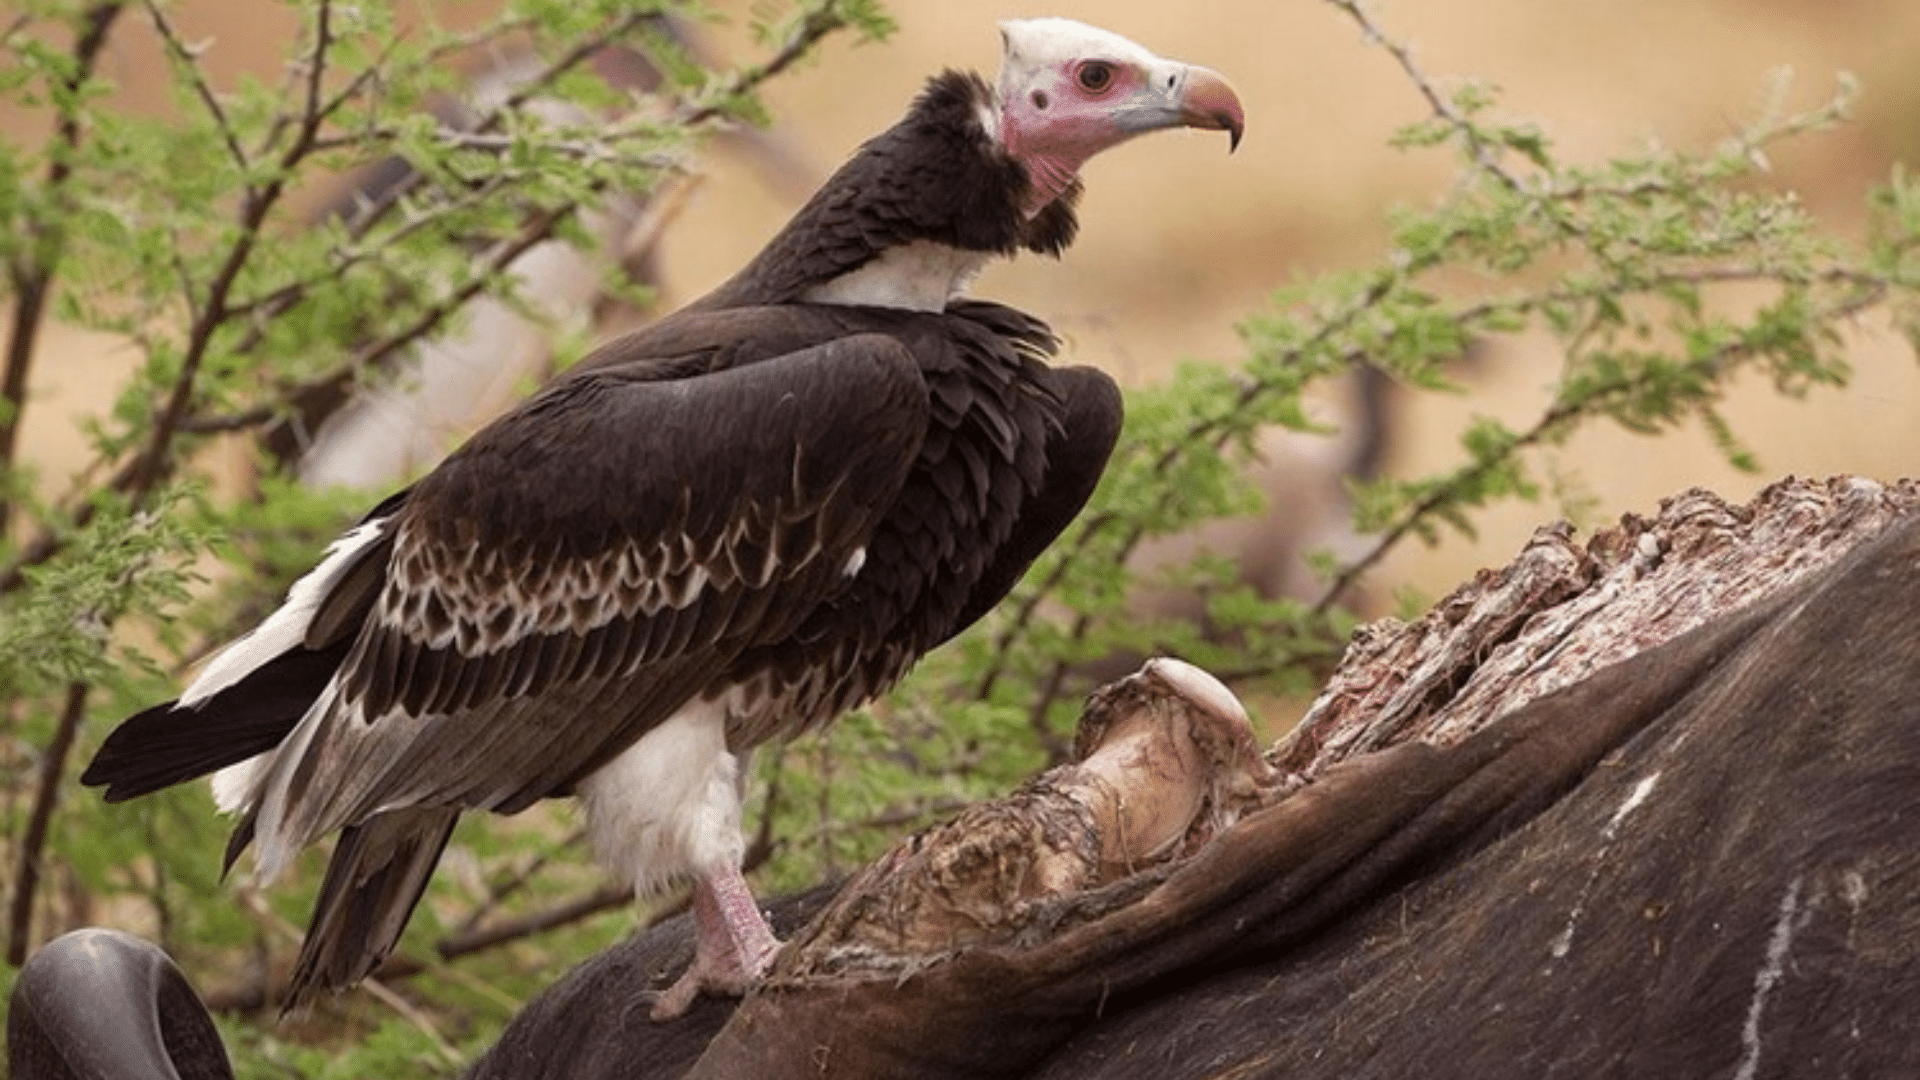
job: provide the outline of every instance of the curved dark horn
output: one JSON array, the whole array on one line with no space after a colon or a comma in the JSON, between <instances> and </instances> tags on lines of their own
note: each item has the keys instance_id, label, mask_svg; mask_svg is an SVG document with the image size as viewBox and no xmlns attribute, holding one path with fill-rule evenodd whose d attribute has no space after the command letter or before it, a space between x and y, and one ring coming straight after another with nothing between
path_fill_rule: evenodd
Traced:
<instances>
[{"instance_id":1,"label":"curved dark horn","mask_svg":"<svg viewBox=\"0 0 1920 1080\"><path fill-rule=\"evenodd\" d=\"M91 928L71 932L46 945L24 965L11 995L7 1027L9 1075L18 1080L232 1080L233 1071L211 1017L188 981L163 951L140 938L114 930Z\"/></svg>"}]
</instances>

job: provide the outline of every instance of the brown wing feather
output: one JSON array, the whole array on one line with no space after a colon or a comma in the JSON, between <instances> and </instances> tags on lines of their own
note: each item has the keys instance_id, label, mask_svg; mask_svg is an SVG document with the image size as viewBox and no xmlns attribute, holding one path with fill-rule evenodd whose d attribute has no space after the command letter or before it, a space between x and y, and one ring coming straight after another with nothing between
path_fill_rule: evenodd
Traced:
<instances>
[{"instance_id":1,"label":"brown wing feather","mask_svg":"<svg viewBox=\"0 0 1920 1080\"><path fill-rule=\"evenodd\" d=\"M277 761L267 785L261 832L294 847L381 809L427 802L510 809L558 792L618 752L700 690L744 649L782 640L820 602L844 587L846 567L900 489L926 428L926 393L914 358L892 338L864 334L739 369L664 384L625 378L615 367L559 384L482 433L417 486L399 519L385 587L338 679L338 699L293 761Z\"/></svg>"}]
</instances>

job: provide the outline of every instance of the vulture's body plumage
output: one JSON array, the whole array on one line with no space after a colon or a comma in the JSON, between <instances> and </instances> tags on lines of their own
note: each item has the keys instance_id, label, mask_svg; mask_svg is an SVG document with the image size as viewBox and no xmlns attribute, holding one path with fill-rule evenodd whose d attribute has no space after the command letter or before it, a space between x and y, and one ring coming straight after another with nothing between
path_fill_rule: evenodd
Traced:
<instances>
[{"instance_id":1,"label":"vulture's body plumage","mask_svg":"<svg viewBox=\"0 0 1920 1080\"><path fill-rule=\"evenodd\" d=\"M971 74L936 76L898 125L865 145L740 274L677 314L601 348L568 374L474 436L410 489L383 502L292 588L285 606L214 659L181 697L132 717L111 735L83 778L122 800L213 771L220 806L243 814L230 857L252 843L260 876L271 879L302 846L341 831L291 988L293 997L358 981L393 948L461 811L517 811L546 796L580 795L601 857L644 892L690 875L700 944L693 969L661 1001L662 1015L682 1010L699 990L738 991L763 969L776 946L740 876L738 756L763 741L808 730L887 689L922 655L988 611L1086 502L1118 435L1122 406L1112 380L1089 368L1047 366L1058 344L1044 323L1006 307L958 296L985 259L1030 250L1057 255L1073 238L1077 166L1095 151L1144 130L1181 125L1240 130L1239 103L1213 73L1156 58L1121 38L1061 19L1010 23L999 94Z\"/></svg>"}]
</instances>

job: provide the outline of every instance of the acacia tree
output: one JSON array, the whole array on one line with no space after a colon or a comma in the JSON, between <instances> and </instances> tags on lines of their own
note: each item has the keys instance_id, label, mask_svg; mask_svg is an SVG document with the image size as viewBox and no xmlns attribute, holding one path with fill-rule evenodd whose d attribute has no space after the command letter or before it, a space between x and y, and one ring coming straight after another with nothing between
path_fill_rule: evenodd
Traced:
<instances>
[{"instance_id":1,"label":"acacia tree","mask_svg":"<svg viewBox=\"0 0 1920 1080\"><path fill-rule=\"evenodd\" d=\"M391 5L291 0L300 26L281 81L215 86L196 44L164 0L45 0L0 27L0 94L51 119L52 136L40 146L0 146L0 247L11 305L0 426L0 763L25 779L0 794L1 852L12 872L6 933L11 971L35 941L88 917L102 900L137 897L162 940L189 956L264 956L302 915L275 902L217 903L217 850L202 800L185 792L110 811L71 786L77 750L90 749L113 717L168 695L182 670L270 598L352 514L353 497L315 493L267 474L244 495L218 494L206 460L212 444L258 438L318 395L389 377L390 361L453 327L479 298L520 302L510 268L524 252L555 239L584 243L582 217L611 192L646 193L679 171L704 135L760 117L753 92L840 30L878 37L887 23L863 0L806 0L760 28L761 57L740 69L712 70L678 48L659 20L697 13L691 4L513 2L476 26L449 30L418 10L402 28ZM32 451L17 439L42 330L55 318L131 340L140 360L109 411L86 424L93 458L68 492L40 497ZM164 47L176 109L163 120L106 108L101 50L130 23L145 22ZM457 126L438 121L427 106L456 93L455 60L498 50L534 57L531 71L506 95ZM409 171L346 215L308 222L295 198L340 173L397 155ZM662 80L643 108L593 75L591 61L613 47L641 50ZM553 123L553 101L574 105L581 122ZM517 990L483 992L503 1016ZM475 890L511 893L511 875ZM609 274L609 292L632 291Z\"/></svg>"},{"instance_id":2,"label":"acacia tree","mask_svg":"<svg viewBox=\"0 0 1920 1080\"><path fill-rule=\"evenodd\" d=\"M253 443L321 391L347 392L455 325L478 298L516 299L509 267L527 249L556 237L584 243L580 215L610 191L648 192L681 167L704 134L759 115L752 93L837 30L882 36L884 17L859 0L802 0L762 32L763 58L740 70L708 70L655 28L678 4L514 2L475 28L396 27L387 5L288 0L302 26L282 82L216 87L163 0L98 3L40 0L0 31L0 94L51 117L52 136L38 147L0 146L0 253L11 303L0 420L0 765L21 779L0 791L0 853L9 868L8 958L67 926L131 910L239 1017L266 1007L316 879L260 897L216 881L224 830L197 789L109 808L72 786L77 762L121 715L173 694L183 670L259 611L365 503L272 477L234 495L210 481L205 450L219 441ZM1407 151L1451 153L1457 178L1432 206L1395 215L1389 247L1373 265L1287 288L1240 326L1246 354L1231 364L1189 364L1164 385L1132 394L1126 435L1093 506L1005 604L883 703L761 762L756 853L776 886L847 868L902 830L1009 784L1060 753L1086 680L1082 665L1116 649L1173 651L1240 678L1308 685L1343 647L1354 586L1396 545L1463 532L1495 501L1542 498L1541 455L1584 426L1610 423L1650 434L1701 423L1736 464L1752 462L1717 407L1734 375L1751 369L1791 396L1847 377L1837 327L1858 314L1886 307L1907 326L1919 279L1920 195L1898 174L1872 196L1874 231L1862 248L1843 246L1757 171L1763 148L1841 119L1851 91L1808 113L1767 112L1721 145L1699 152L1650 151L1589 166L1562 160L1544 127L1502 119L1490 90L1433 81L1355 0L1330 0L1396 59L1427 111L1396 138ZM1201 558L1171 575L1207 598L1209 635L1190 622L1144 620L1129 613L1130 565L1146 541L1246 511L1264 497L1243 476L1263 428L1317 431L1304 401L1320 384L1368 366L1422 392L1448 391L1447 367L1476 340L1545 329L1561 344L1561 373L1528 425L1477 420L1460 434L1458 459L1426 473L1354 484L1353 522L1371 540L1358 554L1322 560L1323 583L1311 596L1260 597L1219 560ZM375 986L382 1005L329 1012L321 1050L267 1027L232 1030L244 1054L301 1071L442 1072L472 1052L547 974L625 932L628 919L585 917L624 902L571 855L565 819L523 828L464 827L400 955ZM41 331L53 319L125 335L141 360L109 411L88 423L93 460L70 491L43 499L18 431ZM166 47L178 110L163 121L104 108L101 48L129 20L146 20ZM449 59L510 41L539 59L526 83L457 129L422 108L454 88ZM411 169L349 217L300 221L292 197L326 176L398 154ZM649 108L631 109L586 69L597 49L640 47L665 78ZM597 112L593 123L537 121L535 102L556 96ZM1715 299L1735 285L1767 298L1735 315Z\"/></svg>"}]
</instances>

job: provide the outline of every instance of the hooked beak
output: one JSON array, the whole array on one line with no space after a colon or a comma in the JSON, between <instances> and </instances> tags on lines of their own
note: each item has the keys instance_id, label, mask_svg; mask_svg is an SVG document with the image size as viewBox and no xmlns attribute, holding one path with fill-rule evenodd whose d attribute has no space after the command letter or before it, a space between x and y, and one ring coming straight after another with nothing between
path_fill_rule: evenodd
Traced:
<instances>
[{"instance_id":1,"label":"hooked beak","mask_svg":"<svg viewBox=\"0 0 1920 1080\"><path fill-rule=\"evenodd\" d=\"M1230 138L1230 152L1238 146L1244 132L1244 110L1236 93L1221 75L1203 66L1174 64L1153 73L1149 86L1141 91L1141 99L1131 107L1117 111L1115 120L1123 129L1135 134L1172 127L1184 127L1228 131Z\"/></svg>"},{"instance_id":2,"label":"hooked beak","mask_svg":"<svg viewBox=\"0 0 1920 1080\"><path fill-rule=\"evenodd\" d=\"M1230 153L1238 146L1244 132L1244 111L1235 92L1222 76L1206 67L1189 66L1179 101L1182 119L1186 126L1210 130L1226 130L1230 136Z\"/></svg>"}]
</instances>

